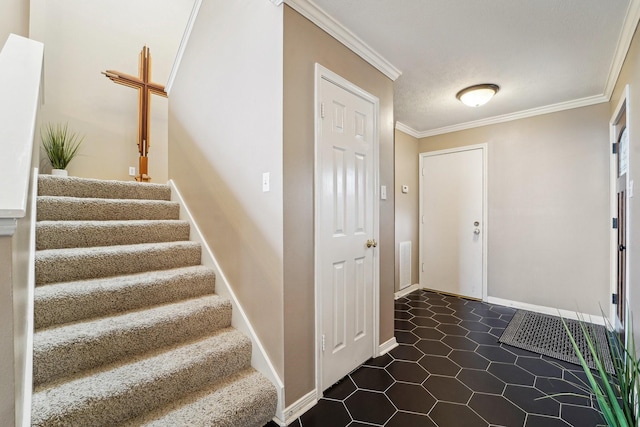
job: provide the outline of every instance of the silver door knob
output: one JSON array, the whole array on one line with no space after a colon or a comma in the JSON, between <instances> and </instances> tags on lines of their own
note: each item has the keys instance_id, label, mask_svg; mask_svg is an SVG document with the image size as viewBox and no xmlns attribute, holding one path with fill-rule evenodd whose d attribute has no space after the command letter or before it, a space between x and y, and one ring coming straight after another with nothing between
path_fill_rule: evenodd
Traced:
<instances>
[{"instance_id":1,"label":"silver door knob","mask_svg":"<svg viewBox=\"0 0 640 427\"><path fill-rule=\"evenodd\" d=\"M474 233L474 234L478 235L480 234L480 230L479 228L475 228Z\"/></svg>"}]
</instances>

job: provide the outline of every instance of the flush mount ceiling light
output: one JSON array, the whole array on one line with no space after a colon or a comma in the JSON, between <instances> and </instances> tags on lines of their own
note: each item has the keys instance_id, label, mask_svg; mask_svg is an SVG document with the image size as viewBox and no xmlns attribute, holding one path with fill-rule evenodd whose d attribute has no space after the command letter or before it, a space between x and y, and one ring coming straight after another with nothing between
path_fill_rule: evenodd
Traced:
<instances>
[{"instance_id":1,"label":"flush mount ceiling light","mask_svg":"<svg viewBox=\"0 0 640 427\"><path fill-rule=\"evenodd\" d=\"M455 96L464 104L471 107L477 107L485 104L500 90L499 86L494 84L480 84L471 86L461 90Z\"/></svg>"}]
</instances>

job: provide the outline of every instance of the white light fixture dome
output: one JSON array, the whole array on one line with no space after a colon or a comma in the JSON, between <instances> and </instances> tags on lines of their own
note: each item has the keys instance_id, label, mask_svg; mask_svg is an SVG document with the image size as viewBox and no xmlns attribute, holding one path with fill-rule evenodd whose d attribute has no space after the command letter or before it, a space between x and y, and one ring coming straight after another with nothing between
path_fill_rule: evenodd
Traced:
<instances>
[{"instance_id":1,"label":"white light fixture dome","mask_svg":"<svg viewBox=\"0 0 640 427\"><path fill-rule=\"evenodd\" d=\"M500 89L498 85L492 84L480 84L471 86L461 90L455 96L464 104L471 107L477 107L486 104Z\"/></svg>"}]
</instances>

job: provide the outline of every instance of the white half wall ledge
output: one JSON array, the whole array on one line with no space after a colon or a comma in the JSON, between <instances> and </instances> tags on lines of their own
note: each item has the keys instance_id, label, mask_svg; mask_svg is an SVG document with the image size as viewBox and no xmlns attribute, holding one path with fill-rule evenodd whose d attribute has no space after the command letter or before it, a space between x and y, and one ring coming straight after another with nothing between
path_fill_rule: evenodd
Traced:
<instances>
[{"instance_id":1,"label":"white half wall ledge","mask_svg":"<svg viewBox=\"0 0 640 427\"><path fill-rule=\"evenodd\" d=\"M16 220L25 216L28 197L28 191L37 112L39 107L39 98L44 45L39 42L13 34L10 34L0 54L0 125L0 149L4 158L8 159L0 170L0 180L4 185L0 185L0 235L11 235L15 232Z\"/></svg>"}]
</instances>

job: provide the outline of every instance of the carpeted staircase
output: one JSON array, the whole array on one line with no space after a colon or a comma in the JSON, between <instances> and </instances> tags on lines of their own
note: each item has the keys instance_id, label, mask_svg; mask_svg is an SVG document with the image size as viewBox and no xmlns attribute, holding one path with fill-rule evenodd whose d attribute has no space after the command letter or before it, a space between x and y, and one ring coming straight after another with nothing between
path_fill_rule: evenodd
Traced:
<instances>
[{"instance_id":1,"label":"carpeted staircase","mask_svg":"<svg viewBox=\"0 0 640 427\"><path fill-rule=\"evenodd\" d=\"M35 270L36 278L32 426L188 426L261 427L274 416L277 402L276 390L268 380L250 366L251 344L249 339L231 327L231 303L214 293L215 276L211 270L201 265L201 245L189 241L189 224L178 219L179 205L170 201L170 188L165 185L59 177L40 175L38 182Z\"/></svg>"}]
</instances>

